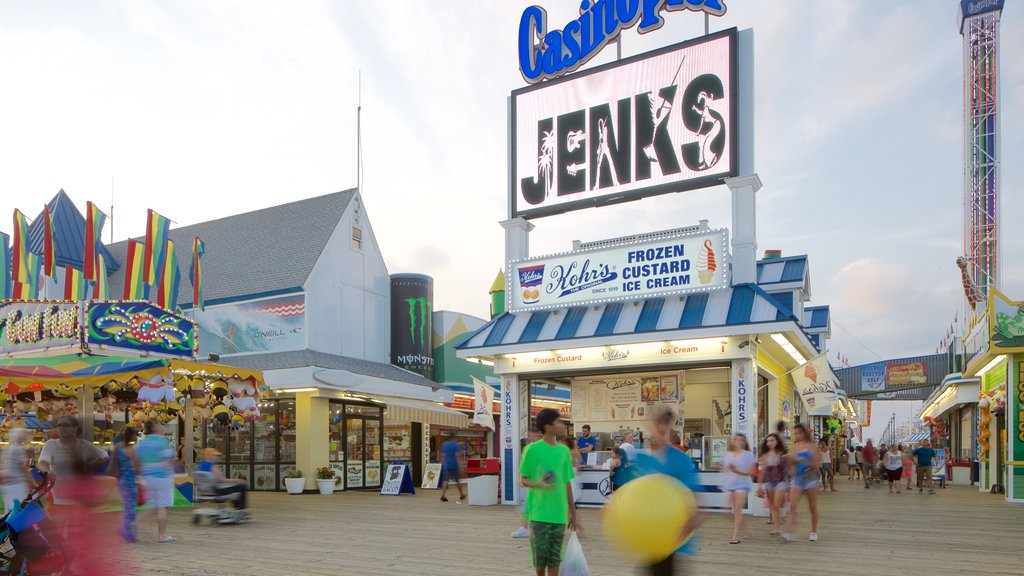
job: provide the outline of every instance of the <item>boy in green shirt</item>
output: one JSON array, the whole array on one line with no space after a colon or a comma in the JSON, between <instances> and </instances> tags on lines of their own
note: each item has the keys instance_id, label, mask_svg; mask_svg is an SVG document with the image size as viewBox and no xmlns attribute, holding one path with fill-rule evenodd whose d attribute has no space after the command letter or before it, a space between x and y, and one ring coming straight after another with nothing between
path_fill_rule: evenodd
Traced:
<instances>
[{"instance_id":1,"label":"boy in green shirt","mask_svg":"<svg viewBox=\"0 0 1024 576\"><path fill-rule=\"evenodd\" d=\"M578 528L571 483L575 475L570 450L556 438L566 430L557 410L543 409L536 416L536 425L543 438L527 446L521 465L521 482L529 491L526 509L526 516L530 523L530 533L532 560L537 576L558 576L561 560L562 547L565 530Z\"/></svg>"}]
</instances>

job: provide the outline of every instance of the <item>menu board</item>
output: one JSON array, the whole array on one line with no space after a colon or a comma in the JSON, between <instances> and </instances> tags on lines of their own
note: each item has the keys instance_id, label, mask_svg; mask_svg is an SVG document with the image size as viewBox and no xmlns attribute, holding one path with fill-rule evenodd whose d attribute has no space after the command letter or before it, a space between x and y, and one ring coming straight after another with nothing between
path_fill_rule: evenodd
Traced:
<instances>
[{"instance_id":1,"label":"menu board","mask_svg":"<svg viewBox=\"0 0 1024 576\"><path fill-rule=\"evenodd\" d=\"M683 385L679 372L636 375L621 375L578 378L573 379L571 386L571 394L573 417L579 421L639 421L646 420L655 406L669 405L678 410L683 401Z\"/></svg>"}]
</instances>

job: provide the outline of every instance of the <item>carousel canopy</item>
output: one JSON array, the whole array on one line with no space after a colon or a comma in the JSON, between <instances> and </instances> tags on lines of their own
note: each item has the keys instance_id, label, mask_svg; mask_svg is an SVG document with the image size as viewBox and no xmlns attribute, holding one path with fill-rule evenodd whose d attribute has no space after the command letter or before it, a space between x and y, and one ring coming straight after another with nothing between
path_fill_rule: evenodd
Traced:
<instances>
[{"instance_id":1,"label":"carousel canopy","mask_svg":"<svg viewBox=\"0 0 1024 576\"><path fill-rule=\"evenodd\" d=\"M172 380L177 388L191 388L196 380L210 381L227 380L250 380L260 392L266 388L261 372L214 364L172 359L129 358L123 357L66 355L48 357L0 359L0 382L6 382L6 393L52 390L72 396L77 389L87 385L97 387L113 382L123 386L141 381L148 382L160 377Z\"/></svg>"}]
</instances>

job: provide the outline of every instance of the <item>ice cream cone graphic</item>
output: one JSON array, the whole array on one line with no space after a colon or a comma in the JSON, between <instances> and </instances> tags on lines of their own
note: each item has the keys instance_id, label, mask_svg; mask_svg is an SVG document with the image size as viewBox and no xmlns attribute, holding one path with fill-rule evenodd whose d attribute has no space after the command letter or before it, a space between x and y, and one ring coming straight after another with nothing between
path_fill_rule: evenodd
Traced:
<instances>
[{"instance_id":1,"label":"ice cream cone graphic","mask_svg":"<svg viewBox=\"0 0 1024 576\"><path fill-rule=\"evenodd\" d=\"M697 258L697 269L699 278L701 284L708 284L712 282L717 266L713 249L712 241L708 238L704 243Z\"/></svg>"}]
</instances>

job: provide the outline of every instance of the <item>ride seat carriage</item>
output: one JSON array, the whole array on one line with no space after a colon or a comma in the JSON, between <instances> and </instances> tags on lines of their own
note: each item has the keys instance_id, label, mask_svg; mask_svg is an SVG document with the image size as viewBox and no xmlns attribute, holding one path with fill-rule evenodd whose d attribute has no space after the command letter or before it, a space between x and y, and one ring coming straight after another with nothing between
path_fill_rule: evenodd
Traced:
<instances>
[{"instance_id":1,"label":"ride seat carriage","mask_svg":"<svg viewBox=\"0 0 1024 576\"><path fill-rule=\"evenodd\" d=\"M247 510L238 509L236 503L243 496L239 493L224 494L220 493L215 474L211 472L193 471L194 484L193 505L193 524L199 525L204 518L208 518L211 524L239 524L247 522L252 516ZM201 503L211 503L215 506L201 507L196 507ZM224 505L229 503L233 505L229 507Z\"/></svg>"}]
</instances>

